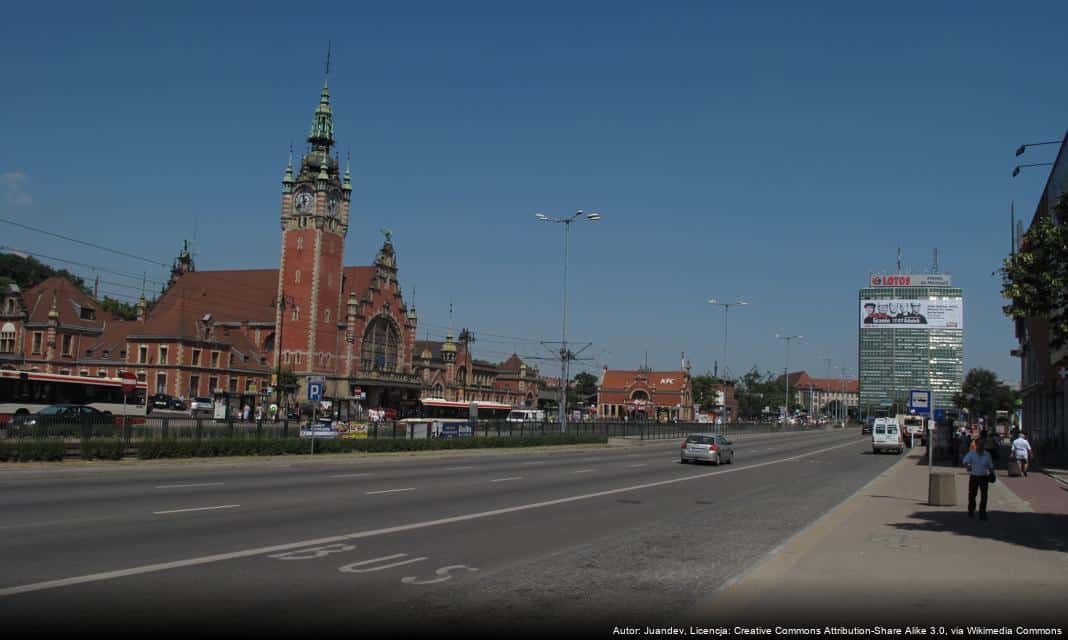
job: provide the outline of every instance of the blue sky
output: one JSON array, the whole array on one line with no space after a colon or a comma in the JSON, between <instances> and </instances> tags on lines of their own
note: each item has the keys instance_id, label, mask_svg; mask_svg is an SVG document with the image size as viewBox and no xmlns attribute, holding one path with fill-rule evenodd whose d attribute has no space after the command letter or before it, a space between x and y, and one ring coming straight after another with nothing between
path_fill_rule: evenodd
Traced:
<instances>
[{"instance_id":1,"label":"blue sky","mask_svg":"<svg viewBox=\"0 0 1068 640\"><path fill-rule=\"evenodd\" d=\"M14 3L0 23L0 68L6 84L0 102L0 216L169 264L186 238L193 239L200 270L278 267L280 183L290 143L302 149L322 81L327 40L332 42L331 92L339 151L353 154L353 221L346 245L346 264L369 264L381 242L379 227L391 228L407 298L415 288L421 338L443 339L451 300L455 325L476 332L476 354L487 359L547 355L538 342L561 340L563 228L535 221L535 211L560 216L578 209L601 211L601 222L574 225L570 237L568 339L592 343L584 368L650 366L674 369L684 351L697 371L711 370L723 351L723 311L706 300L745 298L751 306L730 312L728 362L732 371L783 369L786 349L775 333L802 334L791 347L790 368L826 375L825 357L857 374L857 294L871 271L893 270L899 246L906 266L924 272L938 246L941 265L965 291L966 367L986 366L1013 383L1019 378L1010 323L1000 312L999 278L990 276L1009 249L1009 205L1029 219L1047 175L1043 166L1009 177L1014 163L1051 161L1056 147L1037 147L1018 160L1012 153L1020 143L1060 139L1068 126L1068 83L1064 82L1063 24L1068 24L1068 3L893 3L559 2L374 3L90 3ZM0 223L0 244L163 281L165 268ZM103 273L103 292L136 297L136 279Z\"/></svg>"}]
</instances>

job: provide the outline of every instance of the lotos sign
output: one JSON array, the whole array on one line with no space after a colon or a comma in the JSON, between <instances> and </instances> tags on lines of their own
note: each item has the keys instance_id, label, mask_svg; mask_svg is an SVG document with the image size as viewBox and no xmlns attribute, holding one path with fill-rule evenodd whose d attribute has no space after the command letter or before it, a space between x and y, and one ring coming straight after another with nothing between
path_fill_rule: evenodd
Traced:
<instances>
[{"instance_id":1,"label":"lotos sign","mask_svg":"<svg viewBox=\"0 0 1068 640\"><path fill-rule=\"evenodd\" d=\"M870 279L870 286L875 287L914 286L951 286L951 276L947 274L871 274Z\"/></svg>"}]
</instances>

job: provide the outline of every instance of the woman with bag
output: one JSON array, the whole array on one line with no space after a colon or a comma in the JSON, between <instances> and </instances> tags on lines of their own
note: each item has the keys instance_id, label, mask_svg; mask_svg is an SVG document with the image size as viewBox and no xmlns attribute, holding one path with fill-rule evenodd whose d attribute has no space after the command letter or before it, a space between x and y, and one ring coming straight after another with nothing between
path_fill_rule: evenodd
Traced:
<instances>
[{"instance_id":1,"label":"woman with bag","mask_svg":"<svg viewBox=\"0 0 1068 640\"><path fill-rule=\"evenodd\" d=\"M969 473L968 506L968 517L974 517L976 506L976 496L977 492L981 493L979 504L979 513L980 520L987 520L987 508L989 484L996 481L996 476L994 472L993 460L984 446L984 442L981 437L976 443L976 448L968 453L964 458L963 462Z\"/></svg>"}]
</instances>

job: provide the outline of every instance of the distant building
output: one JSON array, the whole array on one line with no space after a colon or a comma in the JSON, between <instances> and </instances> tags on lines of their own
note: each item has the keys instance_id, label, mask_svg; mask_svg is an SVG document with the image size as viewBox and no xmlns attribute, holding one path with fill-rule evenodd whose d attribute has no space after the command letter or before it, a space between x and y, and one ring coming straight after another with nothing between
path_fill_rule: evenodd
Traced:
<instances>
[{"instance_id":1,"label":"distant building","mask_svg":"<svg viewBox=\"0 0 1068 640\"><path fill-rule=\"evenodd\" d=\"M792 397L792 404L802 405L810 415L832 415L833 406L843 406L850 415L856 415L859 404L859 383L858 379L832 378L814 378L804 371L789 373L789 385Z\"/></svg>"},{"instance_id":2,"label":"distant building","mask_svg":"<svg viewBox=\"0 0 1068 640\"><path fill-rule=\"evenodd\" d=\"M519 407L536 407L539 399L539 376L537 367L530 367L515 354L504 362L497 364L474 358L470 350L470 331L462 330L460 341L454 341L450 328L445 341L416 341L413 369L422 382L422 396L440 398L453 401L492 401Z\"/></svg>"},{"instance_id":3,"label":"distant building","mask_svg":"<svg viewBox=\"0 0 1068 640\"><path fill-rule=\"evenodd\" d=\"M944 274L870 274L868 287L860 289L857 304L858 343L859 405L862 413L871 414L880 409L890 412L906 412L909 390L933 390L935 409L953 408L953 396L960 391L964 376L964 355L963 290L951 286L951 276Z\"/></svg>"},{"instance_id":4,"label":"distant building","mask_svg":"<svg viewBox=\"0 0 1068 640\"><path fill-rule=\"evenodd\" d=\"M634 419L691 421L695 420L692 383L689 368L677 371L654 371L646 369L632 370L610 370L605 366L598 384L597 405L598 417L602 419Z\"/></svg>"}]
</instances>

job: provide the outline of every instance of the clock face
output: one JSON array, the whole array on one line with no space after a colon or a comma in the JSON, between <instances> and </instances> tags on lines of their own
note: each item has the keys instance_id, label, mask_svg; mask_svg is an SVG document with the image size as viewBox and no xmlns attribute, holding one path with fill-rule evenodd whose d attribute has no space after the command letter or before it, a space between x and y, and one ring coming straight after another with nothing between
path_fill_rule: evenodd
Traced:
<instances>
[{"instance_id":1,"label":"clock face","mask_svg":"<svg viewBox=\"0 0 1068 640\"><path fill-rule=\"evenodd\" d=\"M338 211L339 207L339 199L336 197L331 197L327 203L327 212L332 215L336 215Z\"/></svg>"},{"instance_id":2,"label":"clock face","mask_svg":"<svg viewBox=\"0 0 1068 640\"><path fill-rule=\"evenodd\" d=\"M294 199L294 206L297 211L303 213L308 213L313 210L314 202L314 197L311 193L304 191L297 194Z\"/></svg>"}]
</instances>

